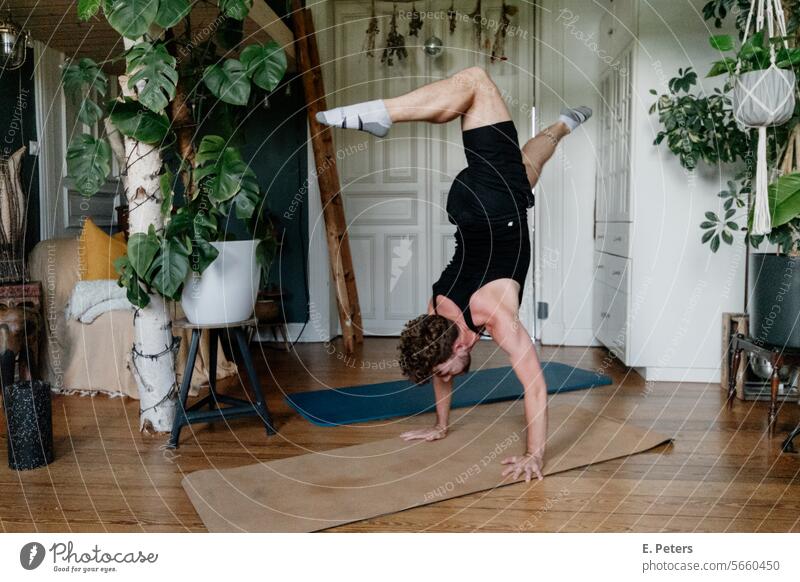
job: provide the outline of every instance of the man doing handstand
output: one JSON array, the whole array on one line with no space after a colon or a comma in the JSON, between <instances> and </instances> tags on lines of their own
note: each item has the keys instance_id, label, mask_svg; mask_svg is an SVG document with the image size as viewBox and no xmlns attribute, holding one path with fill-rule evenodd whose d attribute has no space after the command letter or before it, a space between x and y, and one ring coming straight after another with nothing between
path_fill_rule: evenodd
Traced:
<instances>
[{"instance_id":1,"label":"man doing handstand","mask_svg":"<svg viewBox=\"0 0 800 582\"><path fill-rule=\"evenodd\" d=\"M432 380L436 401L436 424L430 428L406 432L400 436L407 440L436 440L446 437L454 377L469 370L471 350L484 331L507 354L514 371L524 388L524 409L527 426L526 455L504 458L505 475L542 478L547 430L546 385L531 336L519 320L519 308L531 256L526 210L533 205L532 189L560 140L592 115L588 106L562 110L559 120L519 148L516 129L498 88L482 68L472 67L398 97L355 104L318 113L317 120L330 126L363 130L383 138L393 123L408 121L444 123L461 117L462 137L468 166L457 175L448 193L447 208L450 222L457 226L455 255L433 287L427 313L406 323L399 345L401 370L416 384Z\"/></svg>"}]
</instances>

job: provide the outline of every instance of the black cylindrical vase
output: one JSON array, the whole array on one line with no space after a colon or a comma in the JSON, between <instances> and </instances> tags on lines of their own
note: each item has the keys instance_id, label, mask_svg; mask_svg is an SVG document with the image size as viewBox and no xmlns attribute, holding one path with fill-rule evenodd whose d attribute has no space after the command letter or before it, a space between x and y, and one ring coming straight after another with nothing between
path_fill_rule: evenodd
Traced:
<instances>
[{"instance_id":1,"label":"black cylindrical vase","mask_svg":"<svg viewBox=\"0 0 800 582\"><path fill-rule=\"evenodd\" d=\"M54 460L53 447L52 414L50 384L40 381L25 381L3 386L3 397L7 426L8 458L9 468L16 470L28 470L47 465Z\"/></svg>"},{"instance_id":2,"label":"black cylindrical vase","mask_svg":"<svg viewBox=\"0 0 800 582\"><path fill-rule=\"evenodd\" d=\"M758 342L781 347L800 348L800 258L767 253L753 253L750 280L752 292L750 303L750 336Z\"/></svg>"}]
</instances>

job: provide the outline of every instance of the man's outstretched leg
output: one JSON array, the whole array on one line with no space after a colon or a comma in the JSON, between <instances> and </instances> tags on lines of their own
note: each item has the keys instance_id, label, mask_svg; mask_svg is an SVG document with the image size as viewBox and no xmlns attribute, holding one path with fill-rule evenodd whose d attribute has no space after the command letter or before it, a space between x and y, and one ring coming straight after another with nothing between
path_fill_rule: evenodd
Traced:
<instances>
[{"instance_id":1,"label":"man's outstretched leg","mask_svg":"<svg viewBox=\"0 0 800 582\"><path fill-rule=\"evenodd\" d=\"M576 127L590 118L593 110L584 106L562 110L559 121L542 130L522 147L522 154L527 176L532 189L537 183L545 164L553 155L561 139L573 131Z\"/></svg>"},{"instance_id":2,"label":"man's outstretched leg","mask_svg":"<svg viewBox=\"0 0 800 582\"><path fill-rule=\"evenodd\" d=\"M317 118L321 123L342 128L360 129L381 137L386 135L392 123L406 121L427 121L433 123L444 123L462 116L462 129L465 130L512 119L498 89L485 70L479 67L471 67L458 72L449 78L431 83L398 97L354 104L317 113Z\"/></svg>"}]
</instances>

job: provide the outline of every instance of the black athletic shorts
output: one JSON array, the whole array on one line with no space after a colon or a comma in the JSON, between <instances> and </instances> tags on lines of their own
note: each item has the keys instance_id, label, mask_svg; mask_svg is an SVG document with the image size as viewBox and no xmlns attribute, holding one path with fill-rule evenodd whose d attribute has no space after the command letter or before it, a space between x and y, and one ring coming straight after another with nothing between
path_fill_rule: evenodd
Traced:
<instances>
[{"instance_id":1,"label":"black athletic shorts","mask_svg":"<svg viewBox=\"0 0 800 582\"><path fill-rule=\"evenodd\" d=\"M447 208L450 221L458 226L497 224L525 217L527 208L533 206L533 197L524 166L514 123L510 120L463 131L462 138L468 166L457 175L448 193Z\"/></svg>"}]
</instances>

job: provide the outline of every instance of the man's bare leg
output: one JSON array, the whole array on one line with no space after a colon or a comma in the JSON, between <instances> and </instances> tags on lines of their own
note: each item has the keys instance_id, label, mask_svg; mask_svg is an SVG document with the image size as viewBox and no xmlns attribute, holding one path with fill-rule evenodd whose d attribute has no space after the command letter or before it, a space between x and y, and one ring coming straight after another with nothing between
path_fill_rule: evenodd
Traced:
<instances>
[{"instance_id":1,"label":"man's bare leg","mask_svg":"<svg viewBox=\"0 0 800 582\"><path fill-rule=\"evenodd\" d=\"M508 109L497 87L485 70L479 67L471 67L461 71L446 79L426 85L401 96L384 101L393 122L408 121L427 121L433 123L445 123L462 116L462 129L465 130L509 120L511 119Z\"/></svg>"},{"instance_id":2,"label":"man's bare leg","mask_svg":"<svg viewBox=\"0 0 800 582\"><path fill-rule=\"evenodd\" d=\"M523 160L530 185L532 189L538 181L545 163L551 158L562 138L573 131L592 116L592 109L586 106L580 106L571 108L563 108L557 122L542 130L522 147Z\"/></svg>"},{"instance_id":3,"label":"man's bare leg","mask_svg":"<svg viewBox=\"0 0 800 582\"><path fill-rule=\"evenodd\" d=\"M509 120L511 117L498 89L485 70L479 67L469 67L448 78L431 83L398 97L355 104L319 113L317 117L320 122L339 127L365 130L381 137L385 135L392 123L408 121L425 121L433 123L444 123L461 117L464 130Z\"/></svg>"},{"instance_id":4,"label":"man's bare leg","mask_svg":"<svg viewBox=\"0 0 800 582\"><path fill-rule=\"evenodd\" d=\"M546 163L553 155L561 139L571 132L564 122L559 121L554 124L544 129L531 139L521 148L523 161L531 188L535 186L539 179L543 168Z\"/></svg>"}]
</instances>

